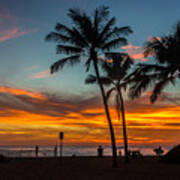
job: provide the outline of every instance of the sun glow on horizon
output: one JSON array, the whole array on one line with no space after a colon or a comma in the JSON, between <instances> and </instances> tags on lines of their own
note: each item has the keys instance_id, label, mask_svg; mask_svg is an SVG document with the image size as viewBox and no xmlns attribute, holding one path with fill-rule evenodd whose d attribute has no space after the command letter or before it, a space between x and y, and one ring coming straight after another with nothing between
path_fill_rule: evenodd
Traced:
<instances>
[{"instance_id":1,"label":"sun glow on horizon","mask_svg":"<svg viewBox=\"0 0 180 180\"><path fill-rule=\"evenodd\" d=\"M1 86L0 89L1 94L0 99L1 104L5 105L3 109L0 112L0 145L32 145L36 144L47 145L56 144L59 131L65 131L65 142L67 145L78 144L84 145L103 144L109 144L110 142L108 125L104 111L103 106L98 107L97 103L93 99L87 103L94 103L93 105L89 104L87 105L84 99L78 102L79 98L76 101L72 100L72 102L59 99L49 99L49 96L41 94L43 93ZM146 144L152 144L165 143L169 144L178 142L178 138L180 138L180 133L177 133L180 128L179 118L180 116L180 107L171 105L159 106L155 109L153 105L145 104L148 107L144 107L145 100L137 100L135 107L130 101L126 101L126 119L128 134L128 142L131 144L137 144L141 145ZM123 143L122 130L122 123L118 120L115 109L111 106L110 111L112 120L115 130L118 145ZM9 94L12 99L12 102L7 102ZM175 138L174 135L175 131L177 136ZM167 138L168 136L172 138Z\"/></svg>"}]
</instances>

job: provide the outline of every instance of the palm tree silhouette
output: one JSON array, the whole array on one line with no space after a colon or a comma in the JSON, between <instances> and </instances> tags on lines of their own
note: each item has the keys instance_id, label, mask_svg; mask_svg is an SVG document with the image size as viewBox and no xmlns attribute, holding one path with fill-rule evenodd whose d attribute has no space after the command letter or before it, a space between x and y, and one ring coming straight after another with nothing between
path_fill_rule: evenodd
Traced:
<instances>
[{"instance_id":1,"label":"palm tree silhouette","mask_svg":"<svg viewBox=\"0 0 180 180\"><path fill-rule=\"evenodd\" d=\"M102 66L106 74L106 76L104 76L100 77L101 82L106 85L112 85L112 86L107 92L106 96L107 100L108 100L113 91L116 95L115 96L116 108L119 121L120 119L120 111L121 113L123 129L124 146L125 158L125 162L127 162L129 161L128 152L128 141L126 128L125 113L124 102L123 98L122 91L124 88L126 91L127 82L125 81L127 74L133 63L133 60L125 53L106 53L106 57L111 60L110 61L108 60L104 61ZM86 79L85 81L87 84L92 83L97 83L97 77L93 75L89 75Z\"/></svg>"},{"instance_id":2,"label":"palm tree silhouette","mask_svg":"<svg viewBox=\"0 0 180 180\"><path fill-rule=\"evenodd\" d=\"M61 59L54 63L51 67L51 74L63 68L65 64L70 65L74 65L81 62L81 60L85 60L86 71L88 71L92 63L97 77L103 100L105 111L107 118L110 131L112 148L113 160L113 167L117 167L117 156L115 138L112 124L107 103L105 95L104 88L101 82L100 77L98 65L99 56L104 54L105 51L109 51L122 45L127 43L127 39L120 35L127 35L133 31L128 26L119 28L115 26L115 21L116 23L115 17L109 18L109 7L103 6L96 9L92 17L81 11L77 9L69 9L68 13L68 17L72 20L73 25L72 27L68 27L62 24L57 23L55 27L55 31L50 33L46 37L46 41L53 41L57 43L57 55L62 53L70 56Z\"/></svg>"},{"instance_id":3,"label":"palm tree silhouette","mask_svg":"<svg viewBox=\"0 0 180 180\"><path fill-rule=\"evenodd\" d=\"M129 94L132 98L136 98L140 96L143 92L149 88L153 87L153 89L152 93L150 97L151 103L155 102L165 87L171 82L174 86L176 82L180 77L180 21L176 26L175 31L174 33L169 35L158 37L154 37L147 42L146 42L144 54L146 58L149 55L154 57L155 59L155 63L151 64L148 63L144 64L138 64L138 65L134 72L131 73L127 78L131 84L130 92Z\"/></svg>"}]
</instances>

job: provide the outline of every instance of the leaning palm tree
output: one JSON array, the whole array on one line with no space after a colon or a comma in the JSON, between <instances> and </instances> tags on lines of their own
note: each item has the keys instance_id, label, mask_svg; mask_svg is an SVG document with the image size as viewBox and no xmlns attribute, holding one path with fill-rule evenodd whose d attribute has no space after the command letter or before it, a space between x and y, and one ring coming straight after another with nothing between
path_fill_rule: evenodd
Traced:
<instances>
[{"instance_id":1,"label":"leaning palm tree","mask_svg":"<svg viewBox=\"0 0 180 180\"><path fill-rule=\"evenodd\" d=\"M175 32L172 34L156 38L156 37L153 38L146 43L145 48L144 54L146 58L149 54L155 58L155 63L151 64L148 63L144 64L138 64L138 66L135 71L131 73L127 79L131 82L130 95L133 98L139 97L144 91L150 88L153 88L152 95L151 93L150 99L152 103L156 101L158 97L166 86L171 83L171 84L175 85L176 81L176 80L180 79L180 21L176 26Z\"/></svg>"},{"instance_id":2,"label":"leaning palm tree","mask_svg":"<svg viewBox=\"0 0 180 180\"><path fill-rule=\"evenodd\" d=\"M125 113L124 102L122 92L124 90L126 90L127 83L125 80L129 70L130 70L132 63L133 65L133 60L125 53L106 53L106 57L111 60L109 61L104 61L102 66L106 74L106 76L104 76L100 77L101 82L106 85L110 85L112 86L107 92L106 96L107 100L108 100L112 93L115 92L115 96L116 108L119 121L120 119L120 111L121 113L122 122L123 130L124 146L125 158L125 162L129 162L128 149L128 141L126 128ZM89 75L86 80L87 85L89 83L97 83L97 77L93 75Z\"/></svg>"},{"instance_id":3,"label":"leaning palm tree","mask_svg":"<svg viewBox=\"0 0 180 180\"><path fill-rule=\"evenodd\" d=\"M98 82L101 92L104 105L105 111L107 118L110 131L113 159L113 166L116 167L117 165L117 158L115 138L112 124L107 103L105 95L104 88L100 80L100 77L98 65L99 56L103 55L105 51L110 51L113 49L118 47L123 44L125 44L128 42L124 36L132 32L129 26L119 28L115 26L115 17L109 18L109 11L108 7L103 6L96 9L92 17L81 11L77 9L69 9L68 15L71 20L73 24L72 27L68 27L60 23L56 23L55 30L47 35L46 38L47 41L53 41L57 43L57 54L64 54L68 56L59 60L52 65L50 69L51 69L51 74L61 69L66 65L74 65L81 62L83 60L85 60L86 71L88 71L92 63L98 80Z\"/></svg>"}]
</instances>

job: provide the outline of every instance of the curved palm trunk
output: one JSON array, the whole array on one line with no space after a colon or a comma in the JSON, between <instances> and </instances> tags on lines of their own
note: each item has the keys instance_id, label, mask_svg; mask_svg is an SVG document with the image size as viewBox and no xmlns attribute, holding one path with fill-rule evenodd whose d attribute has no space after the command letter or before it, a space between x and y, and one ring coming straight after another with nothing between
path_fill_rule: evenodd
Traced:
<instances>
[{"instance_id":1,"label":"curved palm trunk","mask_svg":"<svg viewBox=\"0 0 180 180\"><path fill-rule=\"evenodd\" d=\"M129 162L128 146L128 141L126 129L125 113L124 104L123 97L120 89L118 87L119 98L120 96L121 107L122 119L123 127L123 131L124 145L125 159L126 164L128 162Z\"/></svg>"},{"instance_id":2,"label":"curved palm trunk","mask_svg":"<svg viewBox=\"0 0 180 180\"><path fill-rule=\"evenodd\" d=\"M93 60L94 67L98 82L101 92L103 100L105 110L108 122L110 132L111 138L112 149L113 161L113 167L117 167L117 152L115 139L114 132L110 116L108 107L106 98L104 89L102 84L100 80L100 77L98 67L95 60L94 62Z\"/></svg>"}]
</instances>

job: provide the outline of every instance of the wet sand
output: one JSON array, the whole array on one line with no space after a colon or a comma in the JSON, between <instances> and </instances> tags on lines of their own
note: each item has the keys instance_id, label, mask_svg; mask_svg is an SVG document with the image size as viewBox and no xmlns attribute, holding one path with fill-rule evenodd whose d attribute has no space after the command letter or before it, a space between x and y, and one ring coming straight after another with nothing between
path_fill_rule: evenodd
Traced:
<instances>
[{"instance_id":1,"label":"wet sand","mask_svg":"<svg viewBox=\"0 0 180 180\"><path fill-rule=\"evenodd\" d=\"M142 159L134 159L128 164L124 164L122 158L118 158L118 168L112 168L111 166L112 162L110 157L96 158L98 157L66 157L62 159L62 161L58 158L12 158L7 162L0 162L0 180L31 180L41 180L45 179L50 180L86 180L114 180L112 179L121 180L162 180L180 180L180 164L168 164L160 163L156 157L145 157Z\"/></svg>"}]
</instances>

